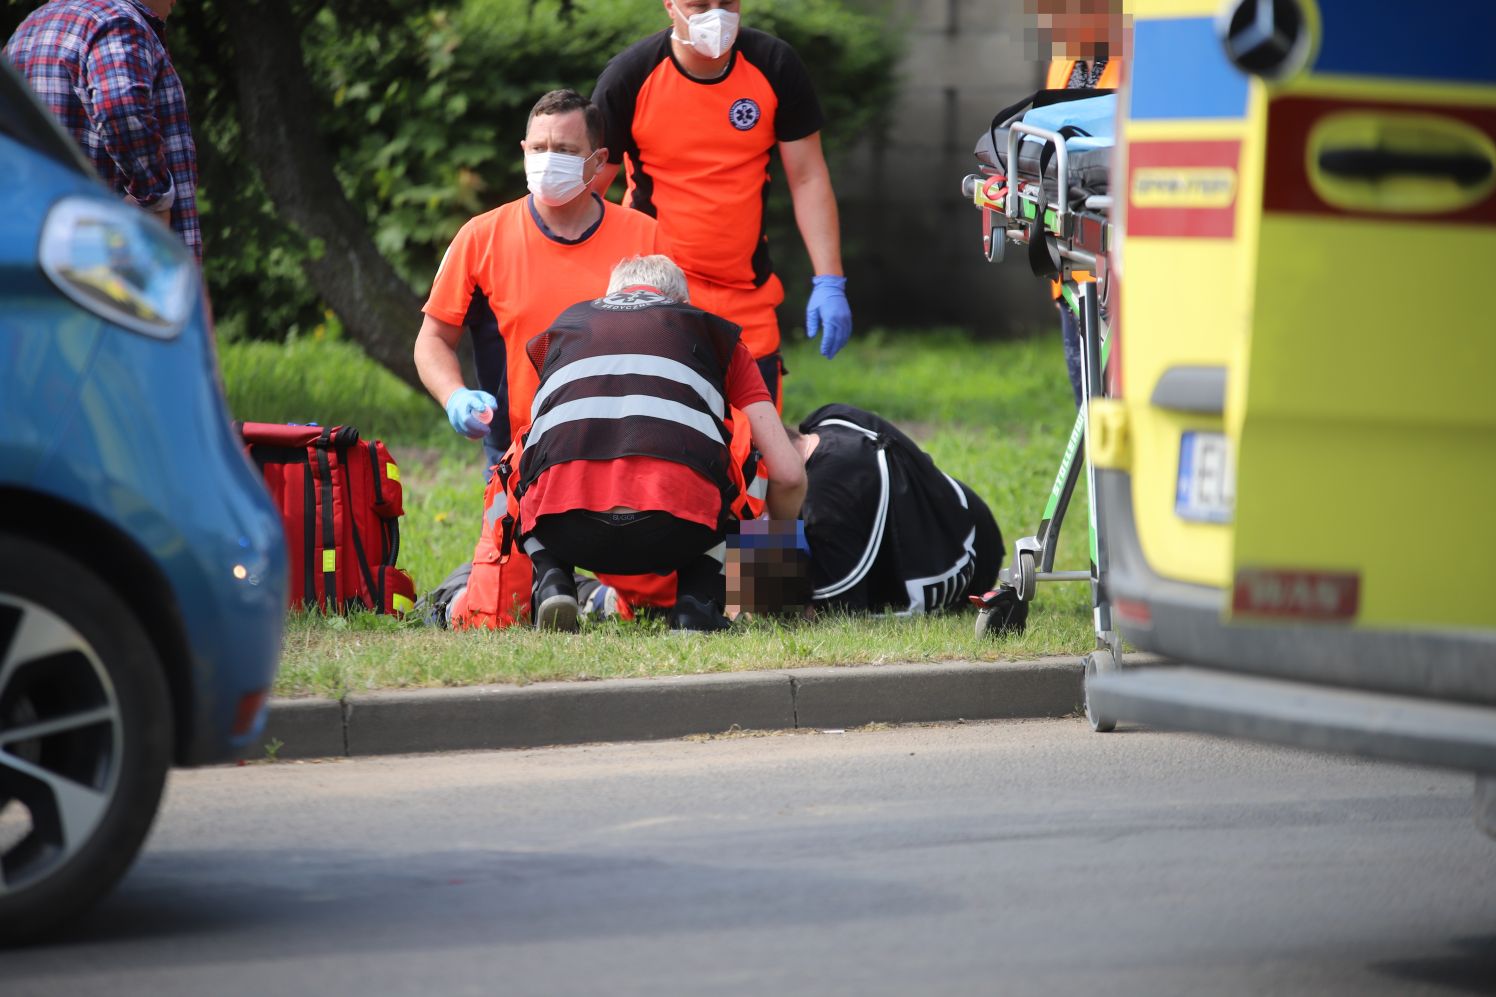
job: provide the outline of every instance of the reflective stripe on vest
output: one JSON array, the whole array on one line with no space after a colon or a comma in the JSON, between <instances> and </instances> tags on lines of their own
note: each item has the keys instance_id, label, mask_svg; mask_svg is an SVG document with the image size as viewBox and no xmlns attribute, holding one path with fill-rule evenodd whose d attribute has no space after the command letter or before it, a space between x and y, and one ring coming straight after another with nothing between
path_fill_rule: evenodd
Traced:
<instances>
[{"instance_id":1,"label":"reflective stripe on vest","mask_svg":"<svg viewBox=\"0 0 1496 997\"><path fill-rule=\"evenodd\" d=\"M726 377L738 340L738 326L688 305L663 300L642 302L610 298L575 305L556 319L546 333L527 344L527 352L539 375L530 428L526 436L516 495L521 495L550 467L571 461L608 461L635 456L667 460L692 468L717 486L727 504L735 492L727 464L730 458Z\"/></svg>"},{"instance_id":2,"label":"reflective stripe on vest","mask_svg":"<svg viewBox=\"0 0 1496 997\"><path fill-rule=\"evenodd\" d=\"M575 361L548 374L545 382L536 393L531 410L532 423L537 420L543 403L559 388L586 377L626 375L640 375L661 377L687 386L699 395L718 420L726 420L726 406L722 395L707 379L680 362L663 357L634 354L617 354L591 357Z\"/></svg>"},{"instance_id":3,"label":"reflective stripe on vest","mask_svg":"<svg viewBox=\"0 0 1496 997\"><path fill-rule=\"evenodd\" d=\"M633 417L648 417L673 422L701 433L716 444L724 446L728 443L721 434L720 423L708 415L680 403L646 395L595 396L562 403L534 419L525 442L527 450L536 447L547 431L565 423L594 419L618 420Z\"/></svg>"}]
</instances>

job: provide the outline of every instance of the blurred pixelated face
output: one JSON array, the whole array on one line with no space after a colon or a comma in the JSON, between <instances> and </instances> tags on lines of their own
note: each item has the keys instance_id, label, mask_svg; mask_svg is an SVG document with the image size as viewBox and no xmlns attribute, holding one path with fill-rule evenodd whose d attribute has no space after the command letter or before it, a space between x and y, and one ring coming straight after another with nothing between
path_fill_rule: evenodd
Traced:
<instances>
[{"instance_id":1,"label":"blurred pixelated face","mask_svg":"<svg viewBox=\"0 0 1496 997\"><path fill-rule=\"evenodd\" d=\"M1060 58L1089 60L1121 56L1126 22L1122 0L1025 0L1025 11L1032 27L1026 27L1025 35L1034 56L1040 59Z\"/></svg>"},{"instance_id":2,"label":"blurred pixelated face","mask_svg":"<svg viewBox=\"0 0 1496 997\"><path fill-rule=\"evenodd\" d=\"M734 618L739 612L760 615L803 615L811 603L811 588L809 556L803 546L802 526L794 521L761 520L741 523L728 534L725 561L727 615Z\"/></svg>"}]
</instances>

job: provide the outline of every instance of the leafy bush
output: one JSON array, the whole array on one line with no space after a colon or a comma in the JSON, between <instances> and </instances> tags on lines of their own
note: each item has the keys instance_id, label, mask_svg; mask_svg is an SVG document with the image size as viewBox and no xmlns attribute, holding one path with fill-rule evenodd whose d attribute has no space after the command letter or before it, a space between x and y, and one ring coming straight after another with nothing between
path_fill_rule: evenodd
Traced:
<instances>
[{"instance_id":1,"label":"leafy bush","mask_svg":"<svg viewBox=\"0 0 1496 997\"><path fill-rule=\"evenodd\" d=\"M640 0L466 0L458 6L377 4L379 17L364 5L297 2L302 49L320 107L321 129L349 198L363 208L377 247L418 292L424 292L450 239L467 218L525 193L520 141L533 100L549 89L568 86L587 94L609 58L634 41L667 25L659 4ZM308 254L319 251L278 219L242 149L233 82L222 71L224 32L212 0L197 0L173 16L173 30L185 12L182 37L171 37L193 106L202 157L207 276L224 337L279 338L314 328L325 309L302 269ZM781 36L803 53L825 108L827 149L834 155L864 133L882 128L893 96L897 40L878 18L850 10L842 0L754 0L743 22ZM791 247L778 234L795 239L786 197L777 196L770 215L776 244Z\"/></svg>"}]
</instances>

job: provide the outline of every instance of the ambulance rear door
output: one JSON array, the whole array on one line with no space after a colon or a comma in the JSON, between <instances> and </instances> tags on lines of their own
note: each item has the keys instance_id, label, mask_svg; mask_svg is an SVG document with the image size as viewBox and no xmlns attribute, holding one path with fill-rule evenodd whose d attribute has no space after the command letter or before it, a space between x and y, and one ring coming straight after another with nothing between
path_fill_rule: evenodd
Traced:
<instances>
[{"instance_id":1,"label":"ambulance rear door","mask_svg":"<svg viewBox=\"0 0 1496 997\"><path fill-rule=\"evenodd\" d=\"M1405 631L1488 632L1496 628L1496 312L1496 106L1496 2L1472 0L1435 4L1368 4L1361 0L1267 0L1228 7L1217 26L1236 63L1272 78L1254 84L1266 107L1260 234L1251 260L1249 329L1230 368L1226 426L1236 462L1231 594L1225 613L1233 623L1307 623Z\"/></svg>"}]
</instances>

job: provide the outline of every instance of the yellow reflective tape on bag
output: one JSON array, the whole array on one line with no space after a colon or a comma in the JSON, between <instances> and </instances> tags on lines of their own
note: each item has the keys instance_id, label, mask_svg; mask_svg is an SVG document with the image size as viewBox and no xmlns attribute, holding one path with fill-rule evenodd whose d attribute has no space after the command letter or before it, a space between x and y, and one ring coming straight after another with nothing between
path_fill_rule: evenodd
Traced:
<instances>
[{"instance_id":1,"label":"yellow reflective tape on bag","mask_svg":"<svg viewBox=\"0 0 1496 997\"><path fill-rule=\"evenodd\" d=\"M336 550L324 550L322 557L322 572L334 572L336 569Z\"/></svg>"},{"instance_id":2,"label":"yellow reflective tape on bag","mask_svg":"<svg viewBox=\"0 0 1496 997\"><path fill-rule=\"evenodd\" d=\"M394 462L389 462L386 466L386 477L392 481L400 482L400 472L398 467Z\"/></svg>"}]
</instances>

